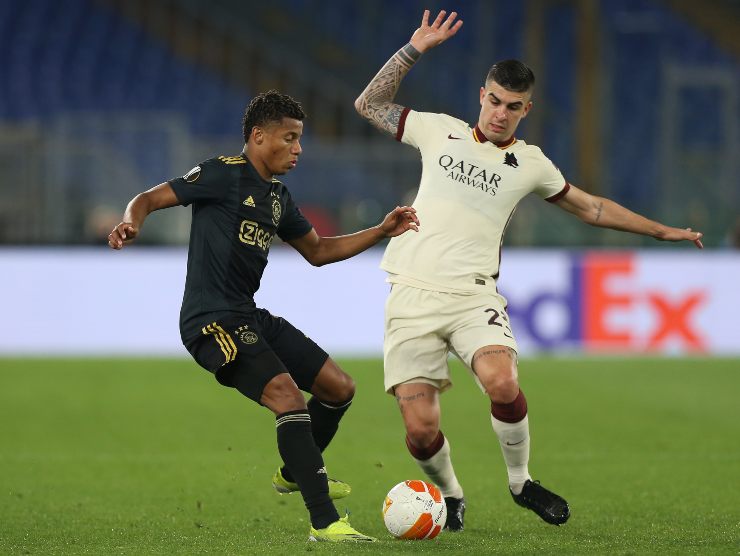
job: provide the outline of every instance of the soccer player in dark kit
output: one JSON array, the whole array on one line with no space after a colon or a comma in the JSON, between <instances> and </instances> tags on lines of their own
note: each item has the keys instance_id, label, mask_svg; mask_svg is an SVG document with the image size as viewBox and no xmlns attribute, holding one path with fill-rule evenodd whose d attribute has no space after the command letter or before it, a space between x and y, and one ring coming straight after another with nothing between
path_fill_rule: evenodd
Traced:
<instances>
[{"instance_id":1,"label":"soccer player in dark kit","mask_svg":"<svg viewBox=\"0 0 740 556\"><path fill-rule=\"evenodd\" d=\"M134 197L127 206L122 222L109 233L108 245L117 250L139 235L144 220L153 211L178 205L193 205L186 283L180 316L180 332L184 345L199 365L214 373L217 380L271 410L276 416L278 449L285 465L273 476L273 486L281 493L300 491L311 518L309 541L374 541L351 527L346 516L341 519L331 499L348 495L349 485L328 478L321 453L336 434L340 419L347 410L355 392L355 383L319 346L284 319L256 306L253 299L266 265L270 246L276 234L300 253L312 265L319 266L349 258L385 239L419 228L414 208L402 206L391 211L379 225L353 234L336 237L320 237L299 210L285 186L274 177L294 169L302 151L300 143L305 115L300 105L290 97L271 90L252 99L243 118L244 149L241 155L208 159L179 178L172 179ZM307 404L301 390L313 394Z\"/></svg>"}]
</instances>

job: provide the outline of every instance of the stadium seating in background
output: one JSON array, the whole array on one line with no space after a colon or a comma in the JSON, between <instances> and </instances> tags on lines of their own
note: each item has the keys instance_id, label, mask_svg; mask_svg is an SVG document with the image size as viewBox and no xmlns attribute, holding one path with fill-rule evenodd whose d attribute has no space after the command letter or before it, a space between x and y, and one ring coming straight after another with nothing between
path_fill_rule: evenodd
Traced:
<instances>
[{"instance_id":1,"label":"stadium seating in background","mask_svg":"<svg viewBox=\"0 0 740 556\"><path fill-rule=\"evenodd\" d=\"M170 47L147 34L139 27L107 8L87 0L25 0L0 3L0 56L4 77L0 85L0 118L7 121L34 119L49 120L61 112L166 111L184 113L194 133L220 135L239 131L238 116L250 92L232 88L217 74L179 58Z\"/></svg>"},{"instance_id":2,"label":"stadium seating in background","mask_svg":"<svg viewBox=\"0 0 740 556\"><path fill-rule=\"evenodd\" d=\"M396 47L405 42L426 5L422 0L285 1L201 0L10 0L0 3L0 158L10 179L0 180L0 243L98 241L89 231L100 228L99 219L143 188L187 171L193 164L215 154L234 154L241 141L241 113L253 92L276 87L302 100L308 112L303 159L287 181L301 204L322 208L343 233L365 224L395 204L412 200L419 173L417 152L393 144L354 114L353 100ZM442 48L431 51L406 79L396 100L402 104L428 111L443 111L472 122L478 114L478 89L492 61L514 57L530 62L538 76L534 110L523 124L520 136L541 146L572 182L671 223L704 229L709 245L732 227L740 197L737 181L740 140L738 49L729 22L738 21L740 10L731 0L710 0L697 7L683 0L459 0L454 6L466 22L462 32ZM647 245L652 242L587 228L528 199L511 225L506 244ZM152 242L182 242L187 236L187 215L156 219L147 236ZM42 162L32 172L17 154L22 150ZM592 32L592 56L584 57L583 32ZM29 197L14 205L18 189ZM592 19L585 17L583 7L592 7ZM53 223L53 233L37 222ZM596 110L588 111L583 100L592 102Z\"/></svg>"}]
</instances>

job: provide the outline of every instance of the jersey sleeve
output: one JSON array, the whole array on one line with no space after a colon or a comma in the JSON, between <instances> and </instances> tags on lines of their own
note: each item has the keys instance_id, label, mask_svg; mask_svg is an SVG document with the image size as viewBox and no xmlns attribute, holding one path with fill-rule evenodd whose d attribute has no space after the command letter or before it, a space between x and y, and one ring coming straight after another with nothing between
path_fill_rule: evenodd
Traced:
<instances>
[{"instance_id":1,"label":"jersey sleeve","mask_svg":"<svg viewBox=\"0 0 740 556\"><path fill-rule=\"evenodd\" d=\"M538 149L540 164L540 170L535 191L537 195L550 202L556 201L566 194L570 186L565 179L560 171L549 158L548 158Z\"/></svg>"},{"instance_id":2,"label":"jersey sleeve","mask_svg":"<svg viewBox=\"0 0 740 556\"><path fill-rule=\"evenodd\" d=\"M399 141L419 149L431 138L436 135L432 132L441 125L440 119L442 115L433 113L419 112L412 110L408 108L404 108L399 121L396 139Z\"/></svg>"},{"instance_id":3,"label":"jersey sleeve","mask_svg":"<svg viewBox=\"0 0 740 556\"><path fill-rule=\"evenodd\" d=\"M287 241L301 237L310 232L313 227L303 214L295 203L286 189L287 201L284 215L281 219L277 231L278 236L284 241Z\"/></svg>"},{"instance_id":4,"label":"jersey sleeve","mask_svg":"<svg viewBox=\"0 0 740 556\"><path fill-rule=\"evenodd\" d=\"M229 190L231 183L231 176L229 167L217 159L209 159L195 167L182 177L171 179L169 183L181 205L186 206L192 203L214 201L225 197Z\"/></svg>"}]
</instances>

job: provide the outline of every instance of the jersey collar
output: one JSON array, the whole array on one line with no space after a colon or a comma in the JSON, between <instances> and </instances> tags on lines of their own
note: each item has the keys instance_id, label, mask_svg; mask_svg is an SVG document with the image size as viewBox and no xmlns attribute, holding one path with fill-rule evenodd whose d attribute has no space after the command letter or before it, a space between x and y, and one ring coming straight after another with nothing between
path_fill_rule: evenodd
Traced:
<instances>
[{"instance_id":1,"label":"jersey collar","mask_svg":"<svg viewBox=\"0 0 740 556\"><path fill-rule=\"evenodd\" d=\"M479 127L477 123L473 129L473 136L476 142L480 143L484 143L489 141L483 132L482 132ZM504 142L496 143L492 143L500 149L505 149L512 145L516 142L516 139L513 135L508 141Z\"/></svg>"}]
</instances>

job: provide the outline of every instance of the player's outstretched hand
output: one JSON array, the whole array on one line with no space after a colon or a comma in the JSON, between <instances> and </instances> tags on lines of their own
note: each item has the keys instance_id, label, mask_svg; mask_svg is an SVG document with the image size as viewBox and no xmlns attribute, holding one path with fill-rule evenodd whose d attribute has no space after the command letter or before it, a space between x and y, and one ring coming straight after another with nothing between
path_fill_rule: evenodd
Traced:
<instances>
[{"instance_id":1,"label":"player's outstretched hand","mask_svg":"<svg viewBox=\"0 0 740 556\"><path fill-rule=\"evenodd\" d=\"M138 234L138 229L128 222L121 222L111 232L108 237L108 244L112 249L121 250L125 243L135 238Z\"/></svg>"},{"instance_id":2,"label":"player's outstretched hand","mask_svg":"<svg viewBox=\"0 0 740 556\"><path fill-rule=\"evenodd\" d=\"M463 24L463 20L454 21L457 17L457 12L452 12L445 21L446 10L441 10L434 21L430 26L429 21L430 11L425 9L422 20L421 25L413 34L410 41L411 45L418 51L422 53L440 44L456 34Z\"/></svg>"},{"instance_id":3,"label":"player's outstretched hand","mask_svg":"<svg viewBox=\"0 0 740 556\"><path fill-rule=\"evenodd\" d=\"M379 226L386 237L396 237L411 229L417 232L420 222L416 214L416 209L408 206L401 206L396 208L387 214L383 221Z\"/></svg>"},{"instance_id":4,"label":"player's outstretched hand","mask_svg":"<svg viewBox=\"0 0 740 556\"><path fill-rule=\"evenodd\" d=\"M680 228L668 228L658 239L662 241L671 241L675 242L680 241L692 241L698 249L703 249L703 244L701 241L703 234L699 232L693 232L691 228L682 229Z\"/></svg>"}]
</instances>

